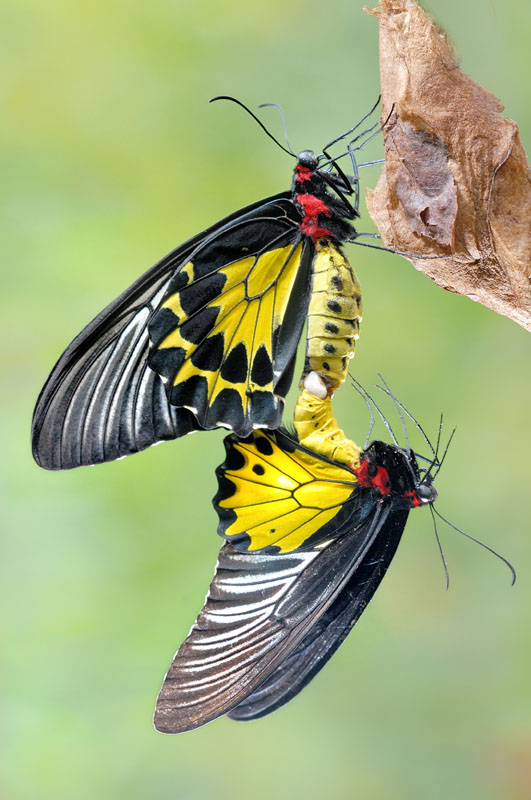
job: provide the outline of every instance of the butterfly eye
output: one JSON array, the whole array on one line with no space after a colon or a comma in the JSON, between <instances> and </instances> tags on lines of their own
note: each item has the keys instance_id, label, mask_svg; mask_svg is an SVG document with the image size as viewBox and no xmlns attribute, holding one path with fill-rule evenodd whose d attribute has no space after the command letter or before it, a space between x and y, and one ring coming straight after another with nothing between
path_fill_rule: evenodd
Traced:
<instances>
[{"instance_id":1,"label":"butterfly eye","mask_svg":"<svg viewBox=\"0 0 531 800\"><path fill-rule=\"evenodd\" d=\"M416 490L417 495L419 499L423 504L432 503L436 500L437 496L437 491L433 485L425 484L420 484Z\"/></svg>"}]
</instances>

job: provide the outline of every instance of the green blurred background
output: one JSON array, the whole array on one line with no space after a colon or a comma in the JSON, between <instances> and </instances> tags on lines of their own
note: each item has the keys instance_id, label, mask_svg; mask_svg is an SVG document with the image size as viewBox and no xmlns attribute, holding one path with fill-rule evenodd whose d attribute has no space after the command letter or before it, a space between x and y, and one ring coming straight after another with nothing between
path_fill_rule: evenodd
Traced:
<instances>
[{"instance_id":1,"label":"green blurred background","mask_svg":"<svg viewBox=\"0 0 531 800\"><path fill-rule=\"evenodd\" d=\"M238 207L288 187L292 164L237 107L206 104L211 95L229 92L252 105L273 100L284 106L293 147L317 149L367 112L378 95L377 24L353 0L271 0L267 2L163 0L148 3L111 0L82 3L4 0L0 12L2 121L2 418L3 605L4 609L2 795L6 800L87 798L307 798L519 800L530 795L529 599L531 582L529 462L529 333L466 299L443 292L399 257L355 247L348 249L364 289L365 318L353 372L369 388L380 370L398 395L434 435L440 410L458 430L438 483L441 512L512 559L520 574L514 589L504 564L442 525L440 531L452 576L448 594L428 513L413 513L390 573L351 637L316 680L290 705L262 721L244 724L222 719L192 733L173 738L156 733L150 724L155 698L166 667L202 604L220 543L210 499L215 491L214 467L222 460L222 432L189 437L116 463L62 474L41 472L30 457L29 432L32 409L41 386L60 351L91 317L150 265L184 239ZM528 0L449 0L427 4L455 42L465 71L503 100L530 150L531 113L526 86L531 16ZM346 387L336 401L341 422L352 437L364 441L368 413L359 398ZM364 170L365 185L375 185L379 168ZM263 117L280 132L279 119L267 108ZM372 229L365 216L359 229Z\"/></svg>"}]
</instances>

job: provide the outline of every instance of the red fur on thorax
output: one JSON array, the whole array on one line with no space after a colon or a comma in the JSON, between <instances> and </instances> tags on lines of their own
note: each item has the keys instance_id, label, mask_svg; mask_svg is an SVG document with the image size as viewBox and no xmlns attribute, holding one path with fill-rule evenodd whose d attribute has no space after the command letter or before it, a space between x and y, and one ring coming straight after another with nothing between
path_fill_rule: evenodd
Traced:
<instances>
[{"instance_id":1,"label":"red fur on thorax","mask_svg":"<svg viewBox=\"0 0 531 800\"><path fill-rule=\"evenodd\" d=\"M300 165L295 167L295 179L297 183L302 183L311 180L313 173L308 167L304 167Z\"/></svg>"},{"instance_id":2,"label":"red fur on thorax","mask_svg":"<svg viewBox=\"0 0 531 800\"><path fill-rule=\"evenodd\" d=\"M296 202L300 205L304 212L304 216L300 226L301 231L307 236L311 238L314 242L321 238L327 238L332 236L331 231L319 225L318 220L319 215L322 214L327 217L331 216L330 210L322 200L312 194L304 193L296 194Z\"/></svg>"},{"instance_id":3,"label":"red fur on thorax","mask_svg":"<svg viewBox=\"0 0 531 800\"><path fill-rule=\"evenodd\" d=\"M328 217L330 217L331 213L324 201L311 194L296 194L296 201L303 209L306 217L308 217L311 221L315 222L319 214L323 214Z\"/></svg>"},{"instance_id":4,"label":"red fur on thorax","mask_svg":"<svg viewBox=\"0 0 531 800\"><path fill-rule=\"evenodd\" d=\"M391 490L389 476L387 470L382 467L377 467L376 475L372 476L369 475L369 464L368 459L364 458L360 463L360 466L354 472L358 479L360 486L364 487L377 489L381 495L389 495Z\"/></svg>"},{"instance_id":5,"label":"red fur on thorax","mask_svg":"<svg viewBox=\"0 0 531 800\"><path fill-rule=\"evenodd\" d=\"M329 238L333 235L331 231L320 226L303 221L300 226L301 231L307 236L311 238L315 242L322 238Z\"/></svg>"}]
</instances>

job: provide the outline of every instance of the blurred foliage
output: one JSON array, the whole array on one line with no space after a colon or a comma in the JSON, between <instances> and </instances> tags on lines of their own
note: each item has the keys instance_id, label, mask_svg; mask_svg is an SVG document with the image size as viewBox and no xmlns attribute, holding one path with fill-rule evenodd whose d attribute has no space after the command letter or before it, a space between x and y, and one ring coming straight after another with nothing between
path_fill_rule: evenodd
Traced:
<instances>
[{"instance_id":1,"label":"blurred foliage","mask_svg":"<svg viewBox=\"0 0 531 800\"><path fill-rule=\"evenodd\" d=\"M377 23L349 0L325 4L310 0L255 2L96 0L89 4L5 0L0 10L2 125L0 129L2 189L2 460L4 684L2 797L10 800L224 798L243 796L383 800L421 799L516 800L529 796L529 716L531 549L529 545L529 334L465 298L444 293L395 255L349 247L364 290L365 318L353 371L370 388L379 370L433 436L441 408L458 431L438 481L440 510L458 525L497 548L515 563L520 577L512 590L504 565L445 526L440 531L452 575L447 594L428 513L413 513L392 570L351 637L313 684L294 703L264 720L243 725L224 719L176 739L155 733L150 720L158 686L172 655L202 604L220 543L210 502L215 490L214 468L222 458L222 432L189 437L114 464L57 475L38 470L29 453L30 414L41 384L64 346L94 314L167 250L233 209L290 186L290 162L237 107L206 104L209 96L229 92L252 105L273 100L285 107L292 146L318 148L362 116L378 96ZM523 0L431 1L428 6L455 41L464 69L503 100L530 147L531 114L526 91L530 5ZM363 402L346 387L336 401L343 426L362 442L369 422ZM274 130L282 129L272 108L262 113ZM376 183L377 167L363 171L367 186ZM378 157L380 142L374 141L368 156Z\"/></svg>"}]
</instances>

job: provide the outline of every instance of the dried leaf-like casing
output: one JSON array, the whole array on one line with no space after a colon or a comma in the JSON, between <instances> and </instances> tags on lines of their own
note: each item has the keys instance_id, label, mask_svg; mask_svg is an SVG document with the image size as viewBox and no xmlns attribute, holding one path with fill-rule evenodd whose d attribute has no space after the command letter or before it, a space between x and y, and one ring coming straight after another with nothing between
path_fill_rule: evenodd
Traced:
<instances>
[{"instance_id":1,"label":"dried leaf-like casing","mask_svg":"<svg viewBox=\"0 0 531 800\"><path fill-rule=\"evenodd\" d=\"M445 256L434 260L410 259L414 266L444 288L467 296L504 315L531 331L531 184L529 167L515 122L500 115L503 107L499 100L460 70L445 35L414 0L380 0L375 13L379 22L382 105L386 164L375 191L367 193L368 208L387 246L425 256L430 255Z\"/></svg>"}]
</instances>

